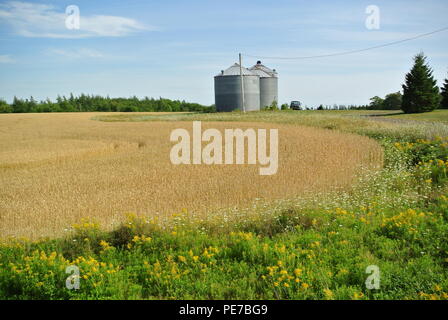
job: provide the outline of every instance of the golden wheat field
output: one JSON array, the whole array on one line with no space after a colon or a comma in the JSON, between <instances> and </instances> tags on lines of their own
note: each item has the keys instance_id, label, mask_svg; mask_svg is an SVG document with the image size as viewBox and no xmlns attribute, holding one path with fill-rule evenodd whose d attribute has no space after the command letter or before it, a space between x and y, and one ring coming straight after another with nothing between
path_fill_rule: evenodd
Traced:
<instances>
[{"instance_id":1,"label":"golden wheat field","mask_svg":"<svg viewBox=\"0 0 448 320\"><path fill-rule=\"evenodd\" d=\"M382 165L382 150L376 142L365 137L321 129L288 125L244 122L202 122L203 129L214 128L221 130L228 128L279 128L279 167L276 175L260 177L257 165L174 165L170 162L169 153L174 143L170 142L170 132L176 128L185 128L191 132L191 122L101 122L90 119L100 113L62 113L58 114L0 114L0 237L21 236L32 238L61 235L65 229L84 218L94 219L107 227L123 221L126 213L131 212L149 215L169 215L184 210L202 215L223 208L249 206L256 199L271 200L298 196L303 193L350 187L360 167Z\"/></svg>"}]
</instances>

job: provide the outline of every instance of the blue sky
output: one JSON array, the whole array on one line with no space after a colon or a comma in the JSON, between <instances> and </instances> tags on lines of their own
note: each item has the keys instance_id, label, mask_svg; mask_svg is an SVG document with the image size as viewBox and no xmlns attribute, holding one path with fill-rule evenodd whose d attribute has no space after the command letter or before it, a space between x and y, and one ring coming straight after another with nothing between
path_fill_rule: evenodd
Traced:
<instances>
[{"instance_id":1,"label":"blue sky","mask_svg":"<svg viewBox=\"0 0 448 320\"><path fill-rule=\"evenodd\" d=\"M307 1L295 0L259 1L226 0L156 1L72 0L68 1L0 1L0 97L11 101L14 95L25 98L31 95L38 99L54 98L59 94L64 95L85 93L115 96L163 97L209 104L214 103L213 76L237 61L239 52L252 55L290 57L325 54L364 48L411 37L448 26L448 4L447 0L407 1ZM440 86L448 71L448 30L431 36L392 46L351 55L305 60L262 60L265 64L279 72L279 98L281 103L297 99L310 106L341 104L367 104L370 97L400 90L406 73L412 65L412 56L424 50ZM65 10L68 5L77 5L80 10L80 30L68 30L65 26ZM380 29L370 31L365 25L367 5L376 5L380 10ZM256 58L244 57L243 64L248 67L256 62Z\"/></svg>"}]
</instances>

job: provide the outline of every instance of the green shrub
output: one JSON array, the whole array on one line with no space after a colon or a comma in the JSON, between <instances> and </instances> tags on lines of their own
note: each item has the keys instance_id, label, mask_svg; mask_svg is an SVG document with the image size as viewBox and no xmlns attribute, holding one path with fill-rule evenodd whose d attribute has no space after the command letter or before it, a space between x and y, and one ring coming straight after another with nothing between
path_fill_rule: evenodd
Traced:
<instances>
[{"instance_id":1,"label":"green shrub","mask_svg":"<svg viewBox=\"0 0 448 320\"><path fill-rule=\"evenodd\" d=\"M0 100L0 113L11 113L13 112L13 108L5 101L1 99Z\"/></svg>"}]
</instances>

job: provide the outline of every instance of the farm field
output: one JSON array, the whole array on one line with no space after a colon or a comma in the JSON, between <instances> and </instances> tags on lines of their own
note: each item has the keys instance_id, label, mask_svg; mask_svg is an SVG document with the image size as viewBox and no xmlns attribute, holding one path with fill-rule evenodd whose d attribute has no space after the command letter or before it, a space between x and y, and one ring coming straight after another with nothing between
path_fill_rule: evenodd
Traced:
<instances>
[{"instance_id":1,"label":"farm field","mask_svg":"<svg viewBox=\"0 0 448 320\"><path fill-rule=\"evenodd\" d=\"M311 111L301 112L278 111L268 112L213 114L48 114L8 115L0 117L2 134L0 155L2 243L0 247L0 297L7 299L448 299L448 196L447 192L448 130L444 123L379 121L363 116L366 112ZM173 169L169 159L169 132L174 128L191 128L192 120L201 120L204 128L279 128L279 172L267 179L258 175L256 168L194 167L183 166ZM81 290L67 290L65 268L70 265L80 266ZM381 273L381 285L375 289L366 288L368 266L377 266Z\"/></svg>"},{"instance_id":2,"label":"farm field","mask_svg":"<svg viewBox=\"0 0 448 320\"><path fill-rule=\"evenodd\" d=\"M131 212L145 215L149 218L164 220L179 212L186 211L198 216L225 209L243 209L253 205L256 198L258 202L295 197L300 195L351 187L361 168L382 166L382 150L374 140L364 137L314 128L293 126L284 124L273 126L280 129L279 171L273 176L259 176L258 166L224 165L219 166L195 165L174 166L169 160L170 149L174 144L169 139L171 131L176 128L185 128L191 131L191 122L103 122L90 120L95 114L78 114L17 114L0 116L0 125L2 132L0 160L1 237L26 236L32 238L61 235L73 224L83 219L93 219L111 228L115 227L125 219L125 214ZM253 122L237 123L231 122L204 122L203 128L257 128L261 125Z\"/></svg>"}]
</instances>

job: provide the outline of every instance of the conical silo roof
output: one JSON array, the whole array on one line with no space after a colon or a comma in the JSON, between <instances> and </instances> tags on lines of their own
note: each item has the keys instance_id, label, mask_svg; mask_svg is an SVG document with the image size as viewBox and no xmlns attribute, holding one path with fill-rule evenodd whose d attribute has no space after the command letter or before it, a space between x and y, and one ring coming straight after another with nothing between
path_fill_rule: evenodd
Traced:
<instances>
[{"instance_id":1,"label":"conical silo roof","mask_svg":"<svg viewBox=\"0 0 448 320\"><path fill-rule=\"evenodd\" d=\"M272 77L272 75L262 70L263 69L253 68L255 69L251 69L250 71L260 76L260 78Z\"/></svg>"},{"instance_id":2,"label":"conical silo roof","mask_svg":"<svg viewBox=\"0 0 448 320\"><path fill-rule=\"evenodd\" d=\"M222 71L216 76L231 76L240 75L240 65L237 63L235 63L227 69ZM256 74L248 69L244 67L242 67L242 74L245 75L255 76Z\"/></svg>"},{"instance_id":3,"label":"conical silo roof","mask_svg":"<svg viewBox=\"0 0 448 320\"><path fill-rule=\"evenodd\" d=\"M259 73L260 77L277 77L278 75L275 69L271 69L262 64L261 61L257 61L257 63L248 70L251 70L252 72L261 71L266 75L263 76L260 74Z\"/></svg>"}]
</instances>

